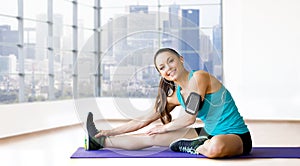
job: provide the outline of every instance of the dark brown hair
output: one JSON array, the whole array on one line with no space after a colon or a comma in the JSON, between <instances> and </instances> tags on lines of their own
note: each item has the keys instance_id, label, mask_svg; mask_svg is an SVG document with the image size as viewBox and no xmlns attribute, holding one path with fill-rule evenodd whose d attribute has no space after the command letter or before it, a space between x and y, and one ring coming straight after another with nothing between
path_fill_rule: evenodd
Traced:
<instances>
[{"instance_id":1,"label":"dark brown hair","mask_svg":"<svg viewBox=\"0 0 300 166\"><path fill-rule=\"evenodd\" d=\"M158 94L156 98L155 106L154 107L155 111L159 112L160 114L160 118L163 124L164 124L168 123L172 121L172 117L170 113L172 111L167 109L167 96L168 96L172 95L175 91L175 83L172 81L166 80L165 78L161 78L158 89ZM179 57L180 57L180 54L176 51L174 49L168 48L161 48L155 53L154 58L154 63L157 70L159 73L159 71L156 65L156 59L159 54L165 52L169 52Z\"/></svg>"}]
</instances>

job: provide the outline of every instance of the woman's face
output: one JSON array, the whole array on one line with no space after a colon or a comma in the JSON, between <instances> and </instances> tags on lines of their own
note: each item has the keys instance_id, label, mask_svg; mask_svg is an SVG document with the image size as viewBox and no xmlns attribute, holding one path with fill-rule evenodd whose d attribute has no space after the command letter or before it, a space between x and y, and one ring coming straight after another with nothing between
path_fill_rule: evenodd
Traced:
<instances>
[{"instance_id":1,"label":"woman's face","mask_svg":"<svg viewBox=\"0 0 300 166\"><path fill-rule=\"evenodd\" d=\"M155 64L162 77L170 81L173 81L177 79L181 72L183 68L183 58L176 55L170 52L163 52L158 54L155 60Z\"/></svg>"}]
</instances>

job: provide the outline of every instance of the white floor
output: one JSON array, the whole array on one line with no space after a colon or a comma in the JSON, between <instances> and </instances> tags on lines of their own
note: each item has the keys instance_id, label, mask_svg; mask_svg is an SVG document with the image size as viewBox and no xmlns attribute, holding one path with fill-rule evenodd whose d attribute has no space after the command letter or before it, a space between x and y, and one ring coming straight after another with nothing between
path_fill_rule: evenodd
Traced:
<instances>
[{"instance_id":1,"label":"white floor","mask_svg":"<svg viewBox=\"0 0 300 166\"><path fill-rule=\"evenodd\" d=\"M292 166L296 166L300 165L300 159L225 159L221 160L203 159L145 159L146 158L138 159L70 159L70 157L75 150L84 144L84 131L81 125L72 126L28 134L24 135L1 139L0 140L0 166L46 166L91 165L128 165L160 165L164 164L173 165L182 165L193 164L209 166L212 165L226 165L230 166L251 165L263 165L280 166L285 165ZM300 146L300 122L298 121L291 122L285 121L270 121L266 122L262 121L247 121L248 126L252 133L253 141L254 146ZM118 125L121 123L115 123L112 125Z\"/></svg>"}]
</instances>

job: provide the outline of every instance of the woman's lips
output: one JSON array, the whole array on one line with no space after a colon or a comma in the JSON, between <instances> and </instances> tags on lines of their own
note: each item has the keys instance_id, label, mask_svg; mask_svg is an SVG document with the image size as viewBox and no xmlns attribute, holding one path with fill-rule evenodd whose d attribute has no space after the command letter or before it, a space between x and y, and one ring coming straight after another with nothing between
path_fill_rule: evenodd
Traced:
<instances>
[{"instance_id":1,"label":"woman's lips","mask_svg":"<svg viewBox=\"0 0 300 166\"><path fill-rule=\"evenodd\" d=\"M177 70L175 70L171 71L168 75L169 76L174 76L175 75L175 71Z\"/></svg>"}]
</instances>

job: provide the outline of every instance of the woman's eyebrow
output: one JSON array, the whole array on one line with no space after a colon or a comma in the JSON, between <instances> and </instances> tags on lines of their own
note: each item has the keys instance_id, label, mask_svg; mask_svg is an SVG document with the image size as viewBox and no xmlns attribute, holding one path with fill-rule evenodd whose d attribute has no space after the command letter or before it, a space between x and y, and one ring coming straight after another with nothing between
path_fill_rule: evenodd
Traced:
<instances>
[{"instance_id":1,"label":"woman's eyebrow","mask_svg":"<svg viewBox=\"0 0 300 166\"><path fill-rule=\"evenodd\" d=\"M169 62L169 60L173 57L169 56L166 61Z\"/></svg>"},{"instance_id":2,"label":"woman's eyebrow","mask_svg":"<svg viewBox=\"0 0 300 166\"><path fill-rule=\"evenodd\" d=\"M171 57L168 57L166 61L168 62ZM158 66L163 66L163 64L159 64Z\"/></svg>"}]
</instances>

